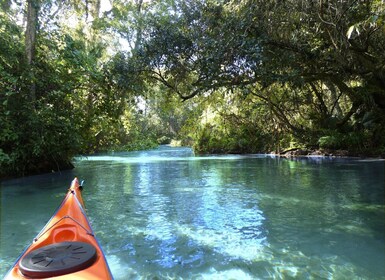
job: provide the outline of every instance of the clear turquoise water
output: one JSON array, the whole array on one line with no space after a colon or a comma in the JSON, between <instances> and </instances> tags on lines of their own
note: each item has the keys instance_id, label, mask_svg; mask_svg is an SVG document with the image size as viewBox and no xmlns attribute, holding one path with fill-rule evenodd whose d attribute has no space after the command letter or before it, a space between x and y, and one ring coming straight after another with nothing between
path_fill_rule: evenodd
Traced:
<instances>
[{"instance_id":1,"label":"clear turquoise water","mask_svg":"<svg viewBox=\"0 0 385 280\"><path fill-rule=\"evenodd\" d=\"M234 155L194 157L190 149L163 146L156 150L150 151L101 155L77 158L75 170L1 182L0 194L0 278L4 275L24 248L42 228L61 201L74 175L85 180L84 197L89 217L98 238L105 252L115 279L385 279L385 211L384 176L385 166L384 161L349 159L329 159L315 158L291 160L259 155L242 156Z\"/></svg>"}]
</instances>

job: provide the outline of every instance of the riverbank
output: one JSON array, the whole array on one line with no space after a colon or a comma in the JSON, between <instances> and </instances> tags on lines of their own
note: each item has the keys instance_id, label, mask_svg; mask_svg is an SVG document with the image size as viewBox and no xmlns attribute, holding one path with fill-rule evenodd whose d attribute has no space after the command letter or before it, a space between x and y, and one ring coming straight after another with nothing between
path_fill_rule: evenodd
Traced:
<instances>
[{"instance_id":1,"label":"riverbank","mask_svg":"<svg viewBox=\"0 0 385 280\"><path fill-rule=\"evenodd\" d=\"M270 154L281 157L288 158L311 157L333 157L356 158L385 159L385 154L356 153L346 150L318 149L314 149L292 148L279 153L273 152L260 152L263 154ZM28 176L43 174L48 173L53 173L73 169L74 165L69 161L60 164L56 163L58 162L52 163L45 162L36 166L32 171L19 176L12 174L5 174L0 176L0 180L4 180ZM214 150L207 154L250 154L244 151L237 152L233 152L229 153L222 150ZM168 145L172 147L182 147L181 142L175 142L175 141Z\"/></svg>"},{"instance_id":2,"label":"riverbank","mask_svg":"<svg viewBox=\"0 0 385 280\"><path fill-rule=\"evenodd\" d=\"M385 159L385 153L381 154L367 153L358 153L345 150L320 149L314 149L312 150L310 149L294 148L292 149L286 150L280 153L276 154L274 153L275 155L288 158L295 157L311 156L328 157L343 157L364 158L372 158Z\"/></svg>"}]
</instances>

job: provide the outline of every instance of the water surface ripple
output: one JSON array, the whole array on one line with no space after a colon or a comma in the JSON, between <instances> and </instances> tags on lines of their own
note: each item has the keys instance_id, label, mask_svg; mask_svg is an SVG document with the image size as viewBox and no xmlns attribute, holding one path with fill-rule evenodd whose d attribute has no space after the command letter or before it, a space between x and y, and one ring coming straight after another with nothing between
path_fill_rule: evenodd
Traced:
<instances>
[{"instance_id":1,"label":"water surface ripple","mask_svg":"<svg viewBox=\"0 0 385 280\"><path fill-rule=\"evenodd\" d=\"M384 162L373 160L312 158L291 160L259 155L194 156L191 149L163 146L156 150L125 153L114 153L76 158L76 169L58 174L50 174L1 182L0 194L0 279L5 274L23 249L41 229L62 199L66 189L74 176L86 180L84 198L92 225L105 252L113 274L116 280L125 279L385 279L385 227Z\"/></svg>"}]
</instances>

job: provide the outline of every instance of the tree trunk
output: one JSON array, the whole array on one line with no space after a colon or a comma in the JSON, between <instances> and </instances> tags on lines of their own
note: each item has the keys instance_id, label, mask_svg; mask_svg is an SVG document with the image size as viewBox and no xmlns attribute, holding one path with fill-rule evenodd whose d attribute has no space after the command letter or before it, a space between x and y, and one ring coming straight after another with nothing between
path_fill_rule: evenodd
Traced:
<instances>
[{"instance_id":1,"label":"tree trunk","mask_svg":"<svg viewBox=\"0 0 385 280\"><path fill-rule=\"evenodd\" d=\"M36 98L36 88L35 77L33 68L33 64L35 55L35 50L36 38L38 23L38 15L40 4L40 0L27 0L27 22L25 36L25 52L28 66L30 67L30 76L31 80L30 84L29 97L31 102L35 104Z\"/></svg>"},{"instance_id":2,"label":"tree trunk","mask_svg":"<svg viewBox=\"0 0 385 280\"><path fill-rule=\"evenodd\" d=\"M141 46L142 40L142 22L141 18L142 14L142 10L143 0L137 0L136 2L135 0L137 10L136 11L137 20L136 35L134 50L134 52L137 52Z\"/></svg>"}]
</instances>

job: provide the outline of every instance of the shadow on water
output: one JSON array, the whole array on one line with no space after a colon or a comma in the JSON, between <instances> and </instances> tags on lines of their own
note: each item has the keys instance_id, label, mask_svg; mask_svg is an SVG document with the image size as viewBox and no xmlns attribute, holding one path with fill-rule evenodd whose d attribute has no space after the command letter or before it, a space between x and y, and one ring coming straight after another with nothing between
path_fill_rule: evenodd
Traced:
<instances>
[{"instance_id":1,"label":"shadow on water","mask_svg":"<svg viewBox=\"0 0 385 280\"><path fill-rule=\"evenodd\" d=\"M40 229L60 202L69 183L75 175L86 180L84 196L88 212L95 231L105 251L115 279L275 279L297 278L304 279L383 279L385 255L384 236L384 162L364 162L357 160L315 158L290 160L259 155L194 156L189 148L162 147L157 150L125 153L114 153L77 158L75 170L57 175L38 176L4 182L1 188L1 223L0 276L5 272L3 267L9 267L22 249ZM37 213L26 210L31 208L33 204ZM12 246L8 240L16 240Z\"/></svg>"}]
</instances>

